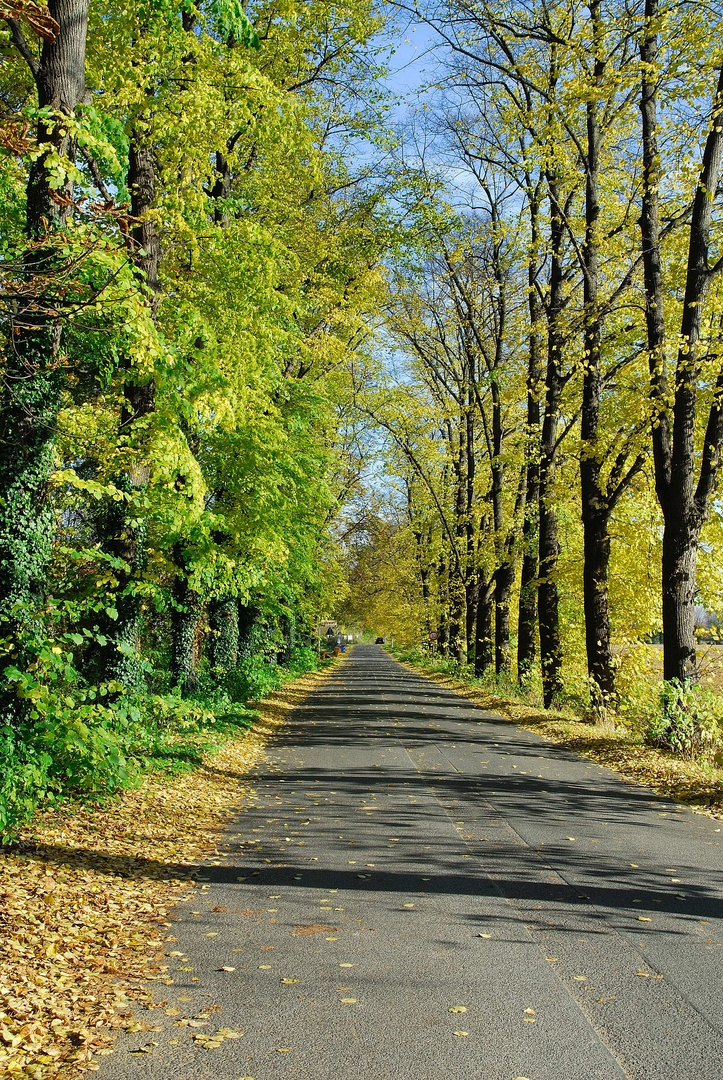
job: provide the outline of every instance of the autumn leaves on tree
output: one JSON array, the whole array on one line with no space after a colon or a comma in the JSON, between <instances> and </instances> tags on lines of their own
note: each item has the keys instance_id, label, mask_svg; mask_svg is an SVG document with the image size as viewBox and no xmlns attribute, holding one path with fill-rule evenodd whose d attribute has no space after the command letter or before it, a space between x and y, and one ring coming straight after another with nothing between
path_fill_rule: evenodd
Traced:
<instances>
[{"instance_id":1,"label":"autumn leaves on tree","mask_svg":"<svg viewBox=\"0 0 723 1080\"><path fill-rule=\"evenodd\" d=\"M601 716L616 699L615 675L621 645L664 631L664 677L682 685L696 681L695 604L717 609L718 595L696 582L696 557L716 561L715 520L707 544L700 541L712 508L722 443L719 222L721 131L720 15L709 6L602 3L436 2L400 3L395 6L428 28L439 60L425 106L409 133L405 164L419 198L414 246L394 265L383 329L394 361L358 377L361 407L387 432L388 467L403 485L397 528L418 555L418 582L408 593L408 630L400 619L396 635L410 641L428 623L459 661L474 658L476 671L510 675L511 639L516 635L518 680L527 683L538 646L545 704L559 699L583 649L592 711ZM511 596L517 596L516 620L509 617Z\"/></svg>"},{"instance_id":2,"label":"autumn leaves on tree","mask_svg":"<svg viewBox=\"0 0 723 1080\"><path fill-rule=\"evenodd\" d=\"M696 682L695 604L722 609L720 521L716 493L722 436L720 193L721 19L712 5L517 0L333 3L322 0L142 0L121 6L101 0L5 0L2 19L2 394L0 400L0 598L5 785L0 800L5 823L72 776L75 787L120 783L133 750L123 727L192 708L223 716L285 667L311 665L318 619L333 614L415 643L432 635L455 662L541 692L546 706L573 692L599 717L618 701L620 654L663 631L665 680L681 687ZM434 43L434 76L402 131L391 126L379 50L408 18L423 26Z\"/></svg>"}]
</instances>

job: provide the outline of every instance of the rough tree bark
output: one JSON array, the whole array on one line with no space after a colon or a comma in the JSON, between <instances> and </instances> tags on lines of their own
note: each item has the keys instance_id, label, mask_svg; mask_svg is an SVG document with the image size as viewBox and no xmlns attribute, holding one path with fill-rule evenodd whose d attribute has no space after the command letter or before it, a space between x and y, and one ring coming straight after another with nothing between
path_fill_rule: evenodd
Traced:
<instances>
[{"instance_id":1,"label":"rough tree bark","mask_svg":"<svg viewBox=\"0 0 723 1080\"><path fill-rule=\"evenodd\" d=\"M523 531L521 580L518 613L518 682L524 689L529 681L536 657L539 506L539 471L540 397L543 383L538 324L542 314L537 293L540 196L539 185L534 185L529 178L527 184L531 232L528 271L528 304L530 327L528 345L526 458L527 466Z\"/></svg>"},{"instance_id":2,"label":"rough tree bark","mask_svg":"<svg viewBox=\"0 0 723 1080\"><path fill-rule=\"evenodd\" d=\"M561 323L564 300L562 260L564 241L564 228L560 212L561 189L555 177L549 176L548 183L550 198L550 283L546 314L548 325L548 342L545 387L545 402L541 436L539 510L539 559L538 614L544 705L550 708L556 695L562 691L562 654L559 621L559 605L556 575L560 551L554 486L557 461L557 431L563 382L561 369L563 337Z\"/></svg>"}]
</instances>

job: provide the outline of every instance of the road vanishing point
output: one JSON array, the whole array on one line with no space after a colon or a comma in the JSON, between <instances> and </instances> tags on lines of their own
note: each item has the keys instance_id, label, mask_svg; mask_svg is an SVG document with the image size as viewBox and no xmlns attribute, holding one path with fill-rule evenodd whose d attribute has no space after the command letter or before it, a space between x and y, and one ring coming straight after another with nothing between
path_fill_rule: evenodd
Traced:
<instances>
[{"instance_id":1,"label":"road vanishing point","mask_svg":"<svg viewBox=\"0 0 723 1080\"><path fill-rule=\"evenodd\" d=\"M175 910L166 951L172 985L149 983L162 1006L143 1016L156 1030L123 1034L111 1056L101 1059L100 1080L624 1080L720 1080L723 1075L723 924L721 823L664 799L408 670L377 646L357 646L295 710L253 773L254 795L228 826L224 864L199 867L200 885Z\"/></svg>"}]
</instances>

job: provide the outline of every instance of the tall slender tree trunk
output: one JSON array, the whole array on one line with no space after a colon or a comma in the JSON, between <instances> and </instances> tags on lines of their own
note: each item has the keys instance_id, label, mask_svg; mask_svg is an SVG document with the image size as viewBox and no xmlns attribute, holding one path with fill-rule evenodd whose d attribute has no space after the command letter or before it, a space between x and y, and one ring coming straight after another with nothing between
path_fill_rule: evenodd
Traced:
<instances>
[{"instance_id":1,"label":"tall slender tree trunk","mask_svg":"<svg viewBox=\"0 0 723 1080\"><path fill-rule=\"evenodd\" d=\"M541 436L540 490L539 503L539 561L538 614L544 706L550 707L556 695L562 691L562 652L559 619L559 605L557 581L557 565L560 551L555 493L555 479L557 459L557 433L562 385L561 369L562 355L562 333L560 324L564 302L562 260L564 234L559 203L561 193L559 185L551 176L548 181L550 195L551 233L550 254L550 290L547 308L548 334L548 348L545 387L545 405Z\"/></svg>"},{"instance_id":2,"label":"tall slender tree trunk","mask_svg":"<svg viewBox=\"0 0 723 1080\"><path fill-rule=\"evenodd\" d=\"M540 354L539 323L541 316L540 302L537 296L539 225L539 184L536 188L528 181L531 229L531 249L528 267L528 303L530 326L528 346L526 455L527 467L523 531L521 580L518 613L518 683L523 688L528 685L536 657L538 553L539 540L540 398L543 385L542 362Z\"/></svg>"},{"instance_id":3,"label":"tall slender tree trunk","mask_svg":"<svg viewBox=\"0 0 723 1080\"><path fill-rule=\"evenodd\" d=\"M581 423L582 451L580 461L581 491L581 511L584 535L583 585L587 663L593 710L596 715L601 715L614 693L614 672L611 648L608 597L608 570L610 554L609 513L605 491L601 485L601 458L598 446L598 436L601 381L601 349L602 319L599 308L599 161L601 137L597 99L587 101L587 134L585 215L586 219L585 242L582 255L584 315L584 366ZM595 55L593 72L596 85L600 85L605 72L605 63L602 57L600 0L590 0L589 9Z\"/></svg>"},{"instance_id":4,"label":"tall slender tree trunk","mask_svg":"<svg viewBox=\"0 0 723 1080\"><path fill-rule=\"evenodd\" d=\"M64 363L61 353L61 325L56 312L56 303L63 303L60 281L56 297L54 286L65 262L57 249L54 235L66 225L72 212L73 185L70 178L57 190L49 157L72 161L75 147L62 119L38 122L37 144L51 146L32 163L27 186L26 231L31 242L25 258L25 273L30 299L16 315L3 372L3 388L0 403L0 615L10 619L11 627L23 623L44 599L47 570L54 534L54 518L48 501L48 480L52 469L56 424L64 383ZM5 20L11 31L11 40L25 60L36 82L38 107L71 116L84 95L88 0L50 0L47 10L58 26L53 36L45 40L38 60L23 36L22 27L13 18Z\"/></svg>"}]
</instances>

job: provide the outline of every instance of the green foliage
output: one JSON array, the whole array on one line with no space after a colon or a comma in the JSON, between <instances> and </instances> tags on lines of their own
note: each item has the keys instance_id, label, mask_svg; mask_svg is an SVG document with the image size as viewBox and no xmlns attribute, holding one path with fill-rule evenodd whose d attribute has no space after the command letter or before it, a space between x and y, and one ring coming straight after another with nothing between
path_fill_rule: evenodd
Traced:
<instances>
[{"instance_id":1,"label":"green foliage","mask_svg":"<svg viewBox=\"0 0 723 1080\"><path fill-rule=\"evenodd\" d=\"M721 721L723 706L721 695L695 684L682 685L675 680L662 683L656 714L649 717L645 734L648 742L655 746L663 747L683 756L692 757L701 753L707 756L715 752L723 740L723 728Z\"/></svg>"}]
</instances>

